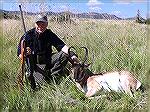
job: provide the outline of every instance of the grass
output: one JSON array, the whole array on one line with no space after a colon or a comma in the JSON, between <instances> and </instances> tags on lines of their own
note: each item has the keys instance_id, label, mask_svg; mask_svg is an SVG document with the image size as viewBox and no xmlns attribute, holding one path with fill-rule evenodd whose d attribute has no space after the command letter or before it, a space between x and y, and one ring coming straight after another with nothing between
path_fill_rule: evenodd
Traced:
<instances>
[{"instance_id":1,"label":"grass","mask_svg":"<svg viewBox=\"0 0 150 112\"><path fill-rule=\"evenodd\" d=\"M0 44L2 47L2 51L1 55L2 61L1 69L0 73L1 73L2 90L2 111L13 111L11 112L31 111L35 112L40 111L46 111L77 112L89 112L107 111L122 112L130 111L135 112L139 111L144 112L148 111L147 102L148 104L148 89L142 95L140 92L136 92L135 98L132 98L127 95L121 93L111 92L112 93L105 92L101 92L102 97L90 99L87 99L82 92L78 91L78 90L72 81L68 78L63 78L60 84L51 83L53 84L42 83L42 89L41 89L35 93L31 91L29 86L25 85L24 91L21 93L19 92L16 83L16 79L18 70L20 63L15 51L17 51L16 47L18 43L20 38L23 34L23 30L21 26L21 21L11 20L4 20L0 22L3 23L1 39ZM76 25L66 23L62 24L54 23L50 22L48 27L52 29L68 46L75 46L77 54L79 54L79 57L82 61L84 53L80 48L82 46L86 46L89 50L89 56L88 63L92 62L90 67L91 71L96 73L104 71L108 71L119 70L125 69L130 71L135 74L138 79L147 87L148 84L147 77L149 69L148 65L147 48L147 26L145 25L138 24L133 21L97 20L79 20ZM29 19L25 18L27 29L31 28L33 25Z\"/></svg>"}]
</instances>

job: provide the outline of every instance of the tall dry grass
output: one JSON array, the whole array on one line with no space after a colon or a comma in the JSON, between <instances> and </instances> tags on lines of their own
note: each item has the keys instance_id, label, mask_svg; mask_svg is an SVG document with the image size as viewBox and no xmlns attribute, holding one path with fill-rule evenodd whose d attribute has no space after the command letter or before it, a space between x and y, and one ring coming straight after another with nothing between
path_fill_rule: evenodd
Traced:
<instances>
[{"instance_id":1,"label":"tall dry grass","mask_svg":"<svg viewBox=\"0 0 150 112\"><path fill-rule=\"evenodd\" d=\"M24 93L20 94L16 86L16 75L18 71L19 65L19 60L16 55L17 47L20 37L24 34L23 29L21 21L11 20L4 20L0 21L3 25L2 32L3 30L2 43L3 53L1 53L3 66L2 69L3 89L2 93L3 99L3 111L62 111L72 111L76 112L83 111L120 111L147 111L147 104L148 100L147 95L148 90L142 94L139 92L137 92L134 98L132 98L124 94L117 93L113 92L111 93L103 92L100 94L107 96L96 99L96 98L91 100L86 98L82 92L78 91L73 82L69 78L63 79L60 85L53 83L51 84L43 83L41 90L35 93L31 93L29 85L25 85ZM94 72L98 73L99 72L125 69L130 71L134 73L139 80L147 87L147 77L149 69L147 59L148 61L147 52L147 26L145 25L137 24L133 21L126 21L104 20L94 20L83 19L76 21L76 25L72 24L64 23L59 24L55 22L50 22L48 27L54 32L69 46L75 46L77 54L79 54L79 58L82 60L84 53L79 47L84 46L89 49L89 57L88 62L92 62L90 69ZM28 29L34 27L34 23L32 21L33 17L25 17L25 22Z\"/></svg>"}]
</instances>

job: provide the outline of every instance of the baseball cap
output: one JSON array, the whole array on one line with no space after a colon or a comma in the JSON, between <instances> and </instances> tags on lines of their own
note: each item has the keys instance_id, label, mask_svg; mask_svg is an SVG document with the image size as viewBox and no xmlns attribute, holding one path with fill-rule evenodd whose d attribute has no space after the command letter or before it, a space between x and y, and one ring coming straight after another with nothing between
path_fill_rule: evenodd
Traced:
<instances>
[{"instance_id":1,"label":"baseball cap","mask_svg":"<svg viewBox=\"0 0 150 112\"><path fill-rule=\"evenodd\" d=\"M38 15L35 22L37 23L38 22L48 22L47 16L45 15Z\"/></svg>"}]
</instances>

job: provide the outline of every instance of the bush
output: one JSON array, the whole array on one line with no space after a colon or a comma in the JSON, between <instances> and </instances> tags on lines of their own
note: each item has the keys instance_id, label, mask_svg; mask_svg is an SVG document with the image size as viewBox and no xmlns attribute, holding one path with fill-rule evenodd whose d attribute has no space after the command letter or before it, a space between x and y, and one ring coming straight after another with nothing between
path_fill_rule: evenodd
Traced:
<instances>
[{"instance_id":1,"label":"bush","mask_svg":"<svg viewBox=\"0 0 150 112\"><path fill-rule=\"evenodd\" d=\"M145 22L146 24L150 24L150 18L148 18Z\"/></svg>"},{"instance_id":2,"label":"bush","mask_svg":"<svg viewBox=\"0 0 150 112\"><path fill-rule=\"evenodd\" d=\"M1 12L0 15L0 19L12 19L19 20L20 19L18 15L16 14L4 12Z\"/></svg>"}]
</instances>

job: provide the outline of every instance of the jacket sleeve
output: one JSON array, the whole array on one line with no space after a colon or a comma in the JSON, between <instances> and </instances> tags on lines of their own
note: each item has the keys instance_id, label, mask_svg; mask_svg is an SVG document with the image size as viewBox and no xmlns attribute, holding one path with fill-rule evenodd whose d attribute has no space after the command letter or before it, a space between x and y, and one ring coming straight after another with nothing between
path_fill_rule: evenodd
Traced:
<instances>
[{"instance_id":1,"label":"jacket sleeve","mask_svg":"<svg viewBox=\"0 0 150 112\"><path fill-rule=\"evenodd\" d=\"M56 48L58 52L61 51L62 48L66 45L55 33L51 32L51 36L53 39L52 38L53 42L54 43L52 43L55 48Z\"/></svg>"}]
</instances>

